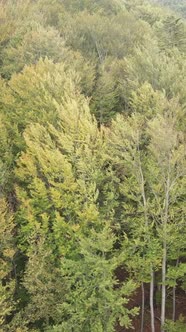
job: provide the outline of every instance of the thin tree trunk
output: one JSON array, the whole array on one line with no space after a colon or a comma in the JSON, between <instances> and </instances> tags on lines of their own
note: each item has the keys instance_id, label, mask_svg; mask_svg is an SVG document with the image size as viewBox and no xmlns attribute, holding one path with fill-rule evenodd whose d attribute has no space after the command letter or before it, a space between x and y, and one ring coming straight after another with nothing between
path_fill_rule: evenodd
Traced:
<instances>
[{"instance_id":1,"label":"thin tree trunk","mask_svg":"<svg viewBox=\"0 0 186 332\"><path fill-rule=\"evenodd\" d=\"M166 264L167 256L166 239L163 244L163 252L162 269L162 293L161 310L161 332L164 332L165 316L166 297L166 287L165 283L166 279Z\"/></svg>"},{"instance_id":2,"label":"thin tree trunk","mask_svg":"<svg viewBox=\"0 0 186 332\"><path fill-rule=\"evenodd\" d=\"M144 315L145 299L144 284L142 281L141 288L142 299L141 304L141 332L145 331L144 330Z\"/></svg>"},{"instance_id":3,"label":"thin tree trunk","mask_svg":"<svg viewBox=\"0 0 186 332\"><path fill-rule=\"evenodd\" d=\"M162 269L162 290L161 309L161 332L164 332L165 317L166 305L166 283L165 285L166 279L166 274L167 254L167 229L168 217L169 205L169 201L170 181L170 162L169 160L168 169L168 175L166 183L165 200L165 211L163 223L163 250Z\"/></svg>"},{"instance_id":4,"label":"thin tree trunk","mask_svg":"<svg viewBox=\"0 0 186 332\"><path fill-rule=\"evenodd\" d=\"M176 309L176 286L174 286L173 289L173 307L172 320L175 321Z\"/></svg>"},{"instance_id":5,"label":"thin tree trunk","mask_svg":"<svg viewBox=\"0 0 186 332\"><path fill-rule=\"evenodd\" d=\"M150 240L148 233L148 220L147 207L147 203L145 189L145 182L142 168L141 163L140 156L139 159L139 168L140 174L141 192L143 201L144 211L144 216L147 235L149 242ZM152 266L151 268L151 273L150 292L150 304L151 322L151 332L155 332L154 310L154 272ZM143 311L142 312L141 331L141 332L143 331L144 319L144 304L143 302L142 307ZM138 152L140 152L139 148L139 144L138 147ZM144 288L142 292L142 293L144 297L143 291L144 293ZM143 301L144 301L143 297L142 300Z\"/></svg>"},{"instance_id":6,"label":"thin tree trunk","mask_svg":"<svg viewBox=\"0 0 186 332\"><path fill-rule=\"evenodd\" d=\"M172 316L172 320L175 321L176 317L176 286L174 286L173 289L173 309ZM177 259L176 266L177 267L179 263L179 259Z\"/></svg>"},{"instance_id":7,"label":"thin tree trunk","mask_svg":"<svg viewBox=\"0 0 186 332\"><path fill-rule=\"evenodd\" d=\"M154 310L154 272L152 268L151 269L151 275L150 290L150 304L151 320L151 332L155 332L155 325Z\"/></svg>"}]
</instances>

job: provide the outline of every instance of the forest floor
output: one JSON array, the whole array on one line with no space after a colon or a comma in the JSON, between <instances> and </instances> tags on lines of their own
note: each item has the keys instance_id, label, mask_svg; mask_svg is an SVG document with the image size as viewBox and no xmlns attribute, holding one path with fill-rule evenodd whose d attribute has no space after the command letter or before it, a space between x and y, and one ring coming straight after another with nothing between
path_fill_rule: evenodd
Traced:
<instances>
[{"instance_id":1,"label":"forest floor","mask_svg":"<svg viewBox=\"0 0 186 332\"><path fill-rule=\"evenodd\" d=\"M186 317L186 292L181 289L178 289L176 295L176 321L181 316ZM145 306L144 331L142 332L151 332L150 318L149 297L149 284L145 285ZM156 332L160 332L160 327L161 305L160 307L161 296L160 291L157 291L155 296L156 300L155 317L155 330ZM139 314L133 321L133 329L126 329L119 326L116 328L116 332L140 332L140 325L141 321L140 312ZM140 288L138 289L137 289L133 297L129 303L129 307L141 307L141 288ZM168 319L172 319L172 296L171 291L170 293L168 289L167 293L167 297L166 318ZM122 269L117 275L121 281L126 275Z\"/></svg>"}]
</instances>

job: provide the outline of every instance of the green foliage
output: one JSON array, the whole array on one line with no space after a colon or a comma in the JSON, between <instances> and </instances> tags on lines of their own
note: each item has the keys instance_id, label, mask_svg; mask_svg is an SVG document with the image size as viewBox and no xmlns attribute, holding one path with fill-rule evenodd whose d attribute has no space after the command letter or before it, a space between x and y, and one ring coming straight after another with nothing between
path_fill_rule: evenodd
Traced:
<instances>
[{"instance_id":1,"label":"green foliage","mask_svg":"<svg viewBox=\"0 0 186 332\"><path fill-rule=\"evenodd\" d=\"M9 83L5 83L2 85L2 89L6 89L6 94L3 93L1 100L3 112L5 116L10 139L12 141L10 145L13 146L13 152L15 156L19 151L23 149L23 144L22 133L25 128L31 121L34 122L45 123L48 121L56 125L58 120L57 104L63 103L66 93L70 96L79 95L80 76L72 69L68 68L68 65L62 64L55 64L46 58L45 60L41 60L35 65L29 67L27 66L22 73L13 76Z\"/></svg>"},{"instance_id":2,"label":"green foliage","mask_svg":"<svg viewBox=\"0 0 186 332\"><path fill-rule=\"evenodd\" d=\"M27 28L28 31L23 35L23 31L18 31L14 37L3 51L1 56L2 58L2 64L1 75L6 78L10 78L13 73L21 71L25 65L33 64L37 62L41 58L46 58L52 59L56 62L58 62L64 58L67 51L64 46L64 43L60 36L58 31L55 30L51 27L45 28L42 26L35 23L29 29ZM21 33L21 40L18 39Z\"/></svg>"},{"instance_id":3,"label":"green foliage","mask_svg":"<svg viewBox=\"0 0 186 332\"><path fill-rule=\"evenodd\" d=\"M46 60L41 60L35 65L25 67L22 73L13 76L7 86L8 95L2 96L2 100L3 108L10 111L14 109L14 118L12 120L22 129L31 121L35 121L44 122L46 121L55 122L55 108L56 110L55 102L61 103L64 93L65 88L69 94L77 91L77 86L79 79L78 75L72 70L66 69L64 64L54 64L51 60L45 59Z\"/></svg>"},{"instance_id":4,"label":"green foliage","mask_svg":"<svg viewBox=\"0 0 186 332\"><path fill-rule=\"evenodd\" d=\"M75 259L70 257L62 259L62 272L67 289L72 291L67 293L64 304L59 307L62 317L62 322L60 326L51 330L54 331L84 331L103 331L114 332L116 322L119 321L121 326L130 327L131 323L131 317L137 313L137 308L130 310L125 307L128 302L128 296L135 290L135 285L132 280L126 282L121 286L115 276L115 269L120 265L122 261L117 252L113 251L116 239L108 225L101 229L97 232L93 229L89 231L89 238L79 237L78 242L77 255Z\"/></svg>"},{"instance_id":5,"label":"green foliage","mask_svg":"<svg viewBox=\"0 0 186 332\"><path fill-rule=\"evenodd\" d=\"M150 267L157 271L160 268L163 257L163 246L166 241L167 258L171 261L176 257L184 255L184 236L185 232L184 221L185 210L182 202L185 196L185 181L186 177L185 168L186 159L185 150L185 142L183 133L177 129L178 122L178 118L176 114L159 109L159 113L152 119L145 118L139 114L133 114L133 116L126 118L120 115L112 123L111 129L108 133L108 150L110 158L116 173L120 180L119 192L124 199L120 207L120 215L122 224L122 231L126 233L123 243L124 248L130 248L131 252L135 253L135 258L126 264L128 270L138 276L138 280L145 282L150 281ZM185 276L185 266L181 265L174 269L170 268L166 276L167 284L175 286L177 281ZM133 93L135 104L137 99L137 95ZM140 99L138 104L140 107Z\"/></svg>"},{"instance_id":6,"label":"green foliage","mask_svg":"<svg viewBox=\"0 0 186 332\"><path fill-rule=\"evenodd\" d=\"M28 260L22 283L27 295L27 300L23 308L15 318L11 325L15 328L17 326L22 328L29 323L41 328L43 326L49 325L50 322L57 322L59 319L59 315L56 308L63 300L65 292L65 284L59 269L57 266L56 259L49 247L49 243L45 240L41 232L38 231L30 237L28 257Z\"/></svg>"},{"instance_id":7,"label":"green foliage","mask_svg":"<svg viewBox=\"0 0 186 332\"><path fill-rule=\"evenodd\" d=\"M153 1L170 8L176 12L180 15L182 15L185 19L186 15L186 7L185 0L178 0L180 1L174 0L153 0Z\"/></svg>"},{"instance_id":8,"label":"green foliage","mask_svg":"<svg viewBox=\"0 0 186 332\"><path fill-rule=\"evenodd\" d=\"M178 48L181 52L186 52L186 26L182 20L173 16L168 16L162 23L162 25L158 30L160 47L164 50L169 50L172 48Z\"/></svg>"},{"instance_id":9,"label":"green foliage","mask_svg":"<svg viewBox=\"0 0 186 332\"><path fill-rule=\"evenodd\" d=\"M27 19L29 18L30 19L33 14L32 10L32 6L30 6L30 2L29 0L23 1L24 0L19 0L15 3L13 0L10 0L6 1L2 1L0 5L1 28L0 42L0 46L6 45L7 42L11 39L14 34L15 31L20 25L21 24L25 23L26 12L27 14Z\"/></svg>"},{"instance_id":10,"label":"green foliage","mask_svg":"<svg viewBox=\"0 0 186 332\"><path fill-rule=\"evenodd\" d=\"M119 14L111 19L109 17L98 14L90 14L85 11L75 16L75 18L69 16L69 23L64 22L61 27L62 33L67 39L67 45L71 46L73 49L81 51L84 56L89 59L90 58L97 59L101 64L107 56L112 56L121 58L130 53L134 46L142 45L146 44L146 39L144 39L144 33L148 39L151 32L145 22L136 22L135 17L126 11L123 11ZM66 24L68 28L67 32L65 32Z\"/></svg>"},{"instance_id":11,"label":"green foliage","mask_svg":"<svg viewBox=\"0 0 186 332\"><path fill-rule=\"evenodd\" d=\"M38 124L30 126L25 132L24 135L26 146L26 152L21 154L16 171L17 185L16 190L20 205L17 221L21 225L20 242L26 246L28 236L37 230L42 232L47 235L51 242L51 246L61 254L68 251L73 241L74 231L79 229L86 229L89 225L99 223L99 212L98 208L99 194L99 186L101 186L103 174L100 172L105 159L101 156L103 143L101 134L98 129L95 121L90 114L86 99L79 95L79 101L67 96L62 105L58 105L58 111L59 119L57 128L50 124L43 126Z\"/></svg>"},{"instance_id":12,"label":"green foliage","mask_svg":"<svg viewBox=\"0 0 186 332\"><path fill-rule=\"evenodd\" d=\"M178 266L172 267L174 266L169 266L167 274L167 284L172 287L176 286L177 282L177 280L180 280L185 276L186 272L186 264L182 263L181 262Z\"/></svg>"},{"instance_id":13,"label":"green foliage","mask_svg":"<svg viewBox=\"0 0 186 332\"><path fill-rule=\"evenodd\" d=\"M108 65L105 63L100 71L100 76L97 81L96 84L94 91L93 96L91 103L91 109L92 111L95 115L97 119L99 124L107 124L110 120L115 114L118 110L120 101L119 98L119 94L117 90L117 84L115 80L113 78L112 72L112 68L109 68L109 63ZM112 67L112 62L111 65Z\"/></svg>"},{"instance_id":14,"label":"green foliage","mask_svg":"<svg viewBox=\"0 0 186 332\"><path fill-rule=\"evenodd\" d=\"M10 316L14 309L15 305L14 301L15 281L13 278L14 272L13 272L15 267L14 265L15 245L14 247L13 233L15 225L14 226L13 220L11 215L8 211L8 207L5 200L2 197L0 200L0 241L1 245L0 250L0 263L1 267L0 274L0 329L6 329L7 318Z\"/></svg>"},{"instance_id":15,"label":"green foliage","mask_svg":"<svg viewBox=\"0 0 186 332\"><path fill-rule=\"evenodd\" d=\"M177 321L175 322L170 321L170 320L166 322L165 327L165 331L168 332L184 332L186 331L185 320L183 316L181 315Z\"/></svg>"},{"instance_id":16,"label":"green foliage","mask_svg":"<svg viewBox=\"0 0 186 332\"><path fill-rule=\"evenodd\" d=\"M119 1L115 0L112 0L109 2L105 0L97 1L99 0L92 0L94 1L86 0L71 0L69 1L65 0L64 3L65 8L73 12L87 10L92 13L92 12L96 12L103 11L105 15L106 13L107 15L111 14L116 13L122 8L122 6Z\"/></svg>"},{"instance_id":17,"label":"green foliage","mask_svg":"<svg viewBox=\"0 0 186 332\"><path fill-rule=\"evenodd\" d=\"M13 156L12 155L12 147L9 141L9 133L7 127L6 119L3 114L0 114L0 133L1 131L0 140L0 153L1 157L0 164L0 196L3 192L3 195L7 190L7 188L10 184L10 176L12 165Z\"/></svg>"},{"instance_id":18,"label":"green foliage","mask_svg":"<svg viewBox=\"0 0 186 332\"><path fill-rule=\"evenodd\" d=\"M177 16L181 9L184 17L184 3L180 2L139 0L37 0L3 0L0 4L0 109L0 256L1 263L0 310L0 330L9 332L34 331L91 331L114 332L116 326L132 327L132 319L138 310L132 307L133 290L142 283L150 284L152 272L156 272L157 282L168 288L185 288L185 225L186 169L185 138L186 70L185 21ZM184 321L167 323L166 329L171 331L184 330ZM118 269L126 272L119 281L117 277ZM157 6L157 2L169 6L176 12L162 6ZM161 280L162 270L165 278Z\"/></svg>"}]
</instances>

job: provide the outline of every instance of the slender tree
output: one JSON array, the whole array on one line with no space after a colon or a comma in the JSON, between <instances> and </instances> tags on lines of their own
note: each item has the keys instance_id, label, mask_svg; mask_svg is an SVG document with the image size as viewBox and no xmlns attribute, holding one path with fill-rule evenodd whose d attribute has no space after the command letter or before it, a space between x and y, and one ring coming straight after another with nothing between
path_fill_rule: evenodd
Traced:
<instances>
[{"instance_id":1,"label":"slender tree","mask_svg":"<svg viewBox=\"0 0 186 332\"><path fill-rule=\"evenodd\" d=\"M186 173L185 174L186 152L183 133L179 132L176 112L173 114L169 111L167 114L156 117L149 125L149 132L151 139L149 148L151 159L149 166L149 170L150 174L149 183L150 188L153 195L153 199L151 211L155 213L151 215L156 223L159 237L161 239L163 252L162 261L162 291L161 314L161 330L164 331L166 300L166 284L167 264L170 244L172 246L172 233L176 239L183 228L182 216L184 212L183 199L185 192L184 186ZM152 178L152 169L155 176Z\"/></svg>"}]
</instances>

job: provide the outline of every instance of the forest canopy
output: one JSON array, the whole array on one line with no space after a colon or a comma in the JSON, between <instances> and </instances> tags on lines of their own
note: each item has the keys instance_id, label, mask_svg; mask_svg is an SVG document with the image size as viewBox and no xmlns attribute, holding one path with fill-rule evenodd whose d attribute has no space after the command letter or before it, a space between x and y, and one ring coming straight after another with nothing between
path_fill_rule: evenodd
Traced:
<instances>
[{"instance_id":1,"label":"forest canopy","mask_svg":"<svg viewBox=\"0 0 186 332\"><path fill-rule=\"evenodd\" d=\"M121 331L186 332L186 241L186 203L186 19L186 4L184 0L1 0L0 6L0 331L5 332L116 332Z\"/></svg>"}]
</instances>

